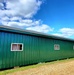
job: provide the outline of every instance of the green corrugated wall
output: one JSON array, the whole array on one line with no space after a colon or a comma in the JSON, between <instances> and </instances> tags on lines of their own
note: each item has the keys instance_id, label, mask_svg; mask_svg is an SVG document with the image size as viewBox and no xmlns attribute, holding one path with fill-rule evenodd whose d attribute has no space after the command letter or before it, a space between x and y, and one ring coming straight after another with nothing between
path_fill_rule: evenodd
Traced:
<instances>
[{"instance_id":1,"label":"green corrugated wall","mask_svg":"<svg viewBox=\"0 0 74 75\"><path fill-rule=\"evenodd\" d=\"M59 40L46 38L37 36L26 35L22 34L13 33L7 32L2 32L1 30L0 35L0 69L3 69L12 67L26 65L36 63L48 61L61 59L65 58L74 57L74 52L73 48L74 42ZM11 43L23 43L23 51L11 51ZM60 50L54 50L54 44L59 44L60 46Z\"/></svg>"}]
</instances>

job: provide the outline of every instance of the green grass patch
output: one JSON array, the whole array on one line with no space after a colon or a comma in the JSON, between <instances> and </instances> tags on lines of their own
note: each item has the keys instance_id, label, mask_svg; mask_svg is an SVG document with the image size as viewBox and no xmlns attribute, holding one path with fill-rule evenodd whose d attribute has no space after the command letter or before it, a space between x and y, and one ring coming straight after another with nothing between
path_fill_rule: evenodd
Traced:
<instances>
[{"instance_id":1,"label":"green grass patch","mask_svg":"<svg viewBox=\"0 0 74 75\"><path fill-rule=\"evenodd\" d=\"M16 71L21 71L33 68L35 68L46 65L56 64L61 63L59 64L64 63L69 61L73 61L74 59L74 58L69 58L71 59L59 60L50 62L37 64L36 65L32 65L20 67L13 69L6 70L2 71L0 71L0 75L5 75L9 73L18 72Z\"/></svg>"}]
</instances>

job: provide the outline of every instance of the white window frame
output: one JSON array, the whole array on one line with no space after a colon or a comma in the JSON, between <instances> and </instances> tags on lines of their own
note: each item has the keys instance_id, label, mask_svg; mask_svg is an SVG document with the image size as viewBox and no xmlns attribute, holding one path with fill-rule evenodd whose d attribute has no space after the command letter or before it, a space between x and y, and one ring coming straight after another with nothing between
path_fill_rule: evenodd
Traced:
<instances>
[{"instance_id":1,"label":"white window frame","mask_svg":"<svg viewBox=\"0 0 74 75\"><path fill-rule=\"evenodd\" d=\"M73 51L74 49L74 44L73 46Z\"/></svg>"},{"instance_id":2,"label":"white window frame","mask_svg":"<svg viewBox=\"0 0 74 75\"><path fill-rule=\"evenodd\" d=\"M55 50L61 50L60 49L60 46L59 44L54 44L54 51ZM59 48L57 49L55 47L56 46L58 46Z\"/></svg>"},{"instance_id":3,"label":"white window frame","mask_svg":"<svg viewBox=\"0 0 74 75\"><path fill-rule=\"evenodd\" d=\"M23 51L23 43L11 43L11 51ZM21 44L22 46L22 50L12 50L12 45L14 44L18 44L16 45Z\"/></svg>"}]
</instances>

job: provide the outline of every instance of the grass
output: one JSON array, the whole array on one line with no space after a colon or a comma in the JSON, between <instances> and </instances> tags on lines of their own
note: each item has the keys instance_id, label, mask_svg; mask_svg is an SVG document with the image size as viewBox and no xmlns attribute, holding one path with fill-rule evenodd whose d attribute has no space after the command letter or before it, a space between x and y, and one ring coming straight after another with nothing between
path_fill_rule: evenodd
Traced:
<instances>
[{"instance_id":1,"label":"grass","mask_svg":"<svg viewBox=\"0 0 74 75\"><path fill-rule=\"evenodd\" d=\"M52 65L60 63L65 63L69 61L73 61L74 59L74 58L69 58L71 59L59 60L51 62L44 63L33 65L28 66L20 67L13 69L6 70L2 71L0 71L0 75L5 75L10 73L14 73L14 72L27 70L33 68L35 68L46 65L49 65L54 64Z\"/></svg>"}]
</instances>

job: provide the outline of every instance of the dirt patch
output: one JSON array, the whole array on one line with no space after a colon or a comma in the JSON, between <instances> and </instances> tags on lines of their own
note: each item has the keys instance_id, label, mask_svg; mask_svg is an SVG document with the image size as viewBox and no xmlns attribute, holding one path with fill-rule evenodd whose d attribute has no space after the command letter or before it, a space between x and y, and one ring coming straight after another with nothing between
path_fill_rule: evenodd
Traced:
<instances>
[{"instance_id":1,"label":"dirt patch","mask_svg":"<svg viewBox=\"0 0 74 75\"><path fill-rule=\"evenodd\" d=\"M8 74L6 75L74 75L74 61L72 60L73 61L64 62L60 62L56 64L57 63L53 64L46 64L43 66L38 66L40 67L30 69L23 71L16 72Z\"/></svg>"}]
</instances>

